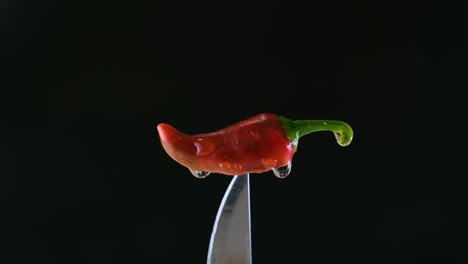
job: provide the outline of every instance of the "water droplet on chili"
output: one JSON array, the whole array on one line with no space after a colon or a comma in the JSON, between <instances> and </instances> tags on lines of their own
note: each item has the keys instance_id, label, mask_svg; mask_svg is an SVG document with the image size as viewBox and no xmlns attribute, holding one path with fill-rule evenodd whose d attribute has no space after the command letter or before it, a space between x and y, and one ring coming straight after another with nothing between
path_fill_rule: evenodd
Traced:
<instances>
[{"instance_id":1,"label":"water droplet on chili","mask_svg":"<svg viewBox=\"0 0 468 264\"><path fill-rule=\"evenodd\" d=\"M198 140L193 143L195 145L196 149L196 155L199 156L208 155L212 153L216 150L217 146L215 143L205 139L196 139Z\"/></svg>"},{"instance_id":2,"label":"water droplet on chili","mask_svg":"<svg viewBox=\"0 0 468 264\"><path fill-rule=\"evenodd\" d=\"M193 176L195 176L197 178L204 178L206 177L211 173L209 172L197 170L190 170Z\"/></svg>"},{"instance_id":3,"label":"water droplet on chili","mask_svg":"<svg viewBox=\"0 0 468 264\"><path fill-rule=\"evenodd\" d=\"M274 168L273 171L276 177L280 178L284 178L288 176L290 174L292 166L292 163L290 162L286 165L278 168Z\"/></svg>"},{"instance_id":4,"label":"water droplet on chili","mask_svg":"<svg viewBox=\"0 0 468 264\"><path fill-rule=\"evenodd\" d=\"M221 169L229 169L231 168L231 164L228 162L220 162L219 165Z\"/></svg>"},{"instance_id":5,"label":"water droplet on chili","mask_svg":"<svg viewBox=\"0 0 468 264\"><path fill-rule=\"evenodd\" d=\"M277 162L277 160L273 158L263 158L261 162L262 162L262 163L266 168L270 168L276 166Z\"/></svg>"}]
</instances>

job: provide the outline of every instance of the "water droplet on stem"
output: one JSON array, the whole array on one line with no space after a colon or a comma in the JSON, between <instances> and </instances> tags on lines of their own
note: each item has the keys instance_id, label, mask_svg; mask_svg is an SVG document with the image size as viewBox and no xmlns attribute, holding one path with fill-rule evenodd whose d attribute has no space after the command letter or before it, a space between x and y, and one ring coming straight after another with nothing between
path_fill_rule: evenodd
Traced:
<instances>
[{"instance_id":1,"label":"water droplet on stem","mask_svg":"<svg viewBox=\"0 0 468 264\"><path fill-rule=\"evenodd\" d=\"M337 141L339 142L340 133L336 132L333 132Z\"/></svg>"},{"instance_id":2,"label":"water droplet on stem","mask_svg":"<svg viewBox=\"0 0 468 264\"><path fill-rule=\"evenodd\" d=\"M289 175L291 171L292 164L290 161L288 164L282 167L272 169L276 177L281 178L281 179L285 178Z\"/></svg>"},{"instance_id":3,"label":"water droplet on stem","mask_svg":"<svg viewBox=\"0 0 468 264\"><path fill-rule=\"evenodd\" d=\"M350 142L342 142L345 140L339 138L343 135L341 134L343 133L333 132L337 141L337 142L339 145L344 147L345 146L349 145Z\"/></svg>"},{"instance_id":4,"label":"water droplet on stem","mask_svg":"<svg viewBox=\"0 0 468 264\"><path fill-rule=\"evenodd\" d=\"M194 177L195 176L197 178L204 178L206 177L211 173L209 172L197 170L190 170L190 171Z\"/></svg>"}]
</instances>

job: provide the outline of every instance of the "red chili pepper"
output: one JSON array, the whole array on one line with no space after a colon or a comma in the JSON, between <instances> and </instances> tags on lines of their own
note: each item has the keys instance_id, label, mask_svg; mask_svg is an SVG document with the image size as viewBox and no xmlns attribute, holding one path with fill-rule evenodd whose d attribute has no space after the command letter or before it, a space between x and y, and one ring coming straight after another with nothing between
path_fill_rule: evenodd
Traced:
<instances>
[{"instance_id":1,"label":"red chili pepper","mask_svg":"<svg viewBox=\"0 0 468 264\"><path fill-rule=\"evenodd\" d=\"M261 173L273 170L278 177L284 177L288 175L291 167L291 161L297 149L298 141L301 136L317 131L331 131L335 133L338 143L342 146L347 146L352 142L353 131L349 125L342 121L330 120L298 120L294 121L271 113L262 113L214 132L194 135L188 135L177 130L169 124L162 123L157 126L162 146L170 157L187 168L197 177L204 178L210 173L216 173L228 175L242 175L248 173Z\"/></svg>"}]
</instances>

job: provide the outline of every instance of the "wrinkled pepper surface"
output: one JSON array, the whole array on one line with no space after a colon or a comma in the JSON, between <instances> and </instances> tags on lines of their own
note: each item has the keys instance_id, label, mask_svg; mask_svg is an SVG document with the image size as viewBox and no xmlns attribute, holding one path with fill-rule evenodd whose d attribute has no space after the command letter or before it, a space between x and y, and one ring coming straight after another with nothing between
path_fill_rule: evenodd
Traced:
<instances>
[{"instance_id":1,"label":"wrinkled pepper surface","mask_svg":"<svg viewBox=\"0 0 468 264\"><path fill-rule=\"evenodd\" d=\"M271 113L261 113L220 130L208 133L189 135L179 131L170 125L165 123L158 124L157 128L162 146L169 156L177 162L186 167L196 176L201 178L211 173L216 173L234 176L250 173L261 173L290 165L298 146L299 138L307 134L318 131L333 131L339 145L346 146L351 143L353 136L353 130L347 123L335 120L293 120Z\"/></svg>"}]
</instances>

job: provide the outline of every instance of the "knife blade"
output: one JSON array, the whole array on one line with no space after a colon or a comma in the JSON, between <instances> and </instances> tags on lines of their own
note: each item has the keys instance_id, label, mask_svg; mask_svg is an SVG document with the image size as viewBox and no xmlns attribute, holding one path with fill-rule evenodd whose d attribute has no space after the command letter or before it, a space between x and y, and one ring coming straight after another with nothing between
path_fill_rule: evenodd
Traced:
<instances>
[{"instance_id":1,"label":"knife blade","mask_svg":"<svg viewBox=\"0 0 468 264\"><path fill-rule=\"evenodd\" d=\"M251 236L250 201L250 178L249 174L242 175L234 176L225 192L216 216L210 240L207 260L207 264L251 264Z\"/></svg>"}]
</instances>

